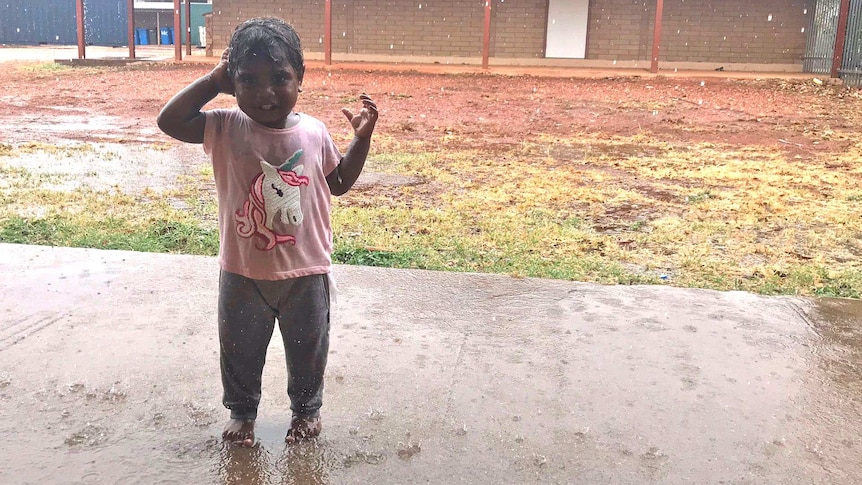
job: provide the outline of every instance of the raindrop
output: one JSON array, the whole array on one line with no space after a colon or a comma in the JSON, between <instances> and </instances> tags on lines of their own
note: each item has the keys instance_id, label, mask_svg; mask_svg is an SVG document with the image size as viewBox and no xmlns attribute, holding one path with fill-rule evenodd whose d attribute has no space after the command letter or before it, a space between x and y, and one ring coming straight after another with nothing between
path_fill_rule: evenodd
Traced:
<instances>
[{"instance_id":1,"label":"raindrop","mask_svg":"<svg viewBox=\"0 0 862 485\"><path fill-rule=\"evenodd\" d=\"M801 30L802 33L806 32L805 31L805 27L802 27Z\"/></svg>"},{"instance_id":2,"label":"raindrop","mask_svg":"<svg viewBox=\"0 0 862 485\"><path fill-rule=\"evenodd\" d=\"M805 9L803 9L803 14L806 15L807 15L807 8Z\"/></svg>"},{"instance_id":3,"label":"raindrop","mask_svg":"<svg viewBox=\"0 0 862 485\"><path fill-rule=\"evenodd\" d=\"M394 49L394 44L390 44L390 49Z\"/></svg>"},{"instance_id":4,"label":"raindrop","mask_svg":"<svg viewBox=\"0 0 862 485\"><path fill-rule=\"evenodd\" d=\"M658 111L657 110L653 110L652 114L654 115L652 116L656 116L658 115Z\"/></svg>"},{"instance_id":5,"label":"raindrop","mask_svg":"<svg viewBox=\"0 0 862 485\"><path fill-rule=\"evenodd\" d=\"M422 4L420 2L419 7L420 10L422 8Z\"/></svg>"},{"instance_id":6,"label":"raindrop","mask_svg":"<svg viewBox=\"0 0 862 485\"><path fill-rule=\"evenodd\" d=\"M343 37L346 37L346 32L345 30L342 34Z\"/></svg>"},{"instance_id":7,"label":"raindrop","mask_svg":"<svg viewBox=\"0 0 862 485\"><path fill-rule=\"evenodd\" d=\"M705 87L705 81L701 81L700 85L703 87L704 85Z\"/></svg>"},{"instance_id":8,"label":"raindrop","mask_svg":"<svg viewBox=\"0 0 862 485\"><path fill-rule=\"evenodd\" d=\"M611 64L616 65L617 61L618 60L613 60L613 63Z\"/></svg>"},{"instance_id":9,"label":"raindrop","mask_svg":"<svg viewBox=\"0 0 862 485\"><path fill-rule=\"evenodd\" d=\"M768 19L768 21L772 21L773 17L772 14L769 14L768 17L767 21Z\"/></svg>"}]
</instances>

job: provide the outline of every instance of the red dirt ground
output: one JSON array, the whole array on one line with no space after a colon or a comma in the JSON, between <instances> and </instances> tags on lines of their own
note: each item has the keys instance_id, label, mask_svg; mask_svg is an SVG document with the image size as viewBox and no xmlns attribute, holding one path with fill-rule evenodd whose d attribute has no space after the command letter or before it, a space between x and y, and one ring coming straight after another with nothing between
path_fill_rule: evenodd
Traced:
<instances>
[{"instance_id":1,"label":"red dirt ground","mask_svg":"<svg viewBox=\"0 0 862 485\"><path fill-rule=\"evenodd\" d=\"M617 135L647 134L670 142L707 141L717 143L772 145L803 154L811 150L843 150L845 141L824 138L825 131L848 132L861 125L862 99L860 92L810 79L735 79L693 74L685 76L618 75L584 78L576 70L560 71L565 77L516 76L481 74L435 74L413 71L399 72L364 64L347 69L328 70L318 64L309 66L297 109L322 119L334 133L347 127L339 108L359 105L355 98L363 91L371 95L382 109L378 130L403 140L438 141L443 134L451 134L463 144L502 148L540 134L564 137L590 132ZM156 113L173 94L212 67L203 63L165 63L119 67L54 70L38 66L6 63L0 71L0 140L8 142L54 142L62 139L151 143L170 140L155 128ZM227 107L234 105L232 98L221 95L211 106Z\"/></svg>"}]
</instances>

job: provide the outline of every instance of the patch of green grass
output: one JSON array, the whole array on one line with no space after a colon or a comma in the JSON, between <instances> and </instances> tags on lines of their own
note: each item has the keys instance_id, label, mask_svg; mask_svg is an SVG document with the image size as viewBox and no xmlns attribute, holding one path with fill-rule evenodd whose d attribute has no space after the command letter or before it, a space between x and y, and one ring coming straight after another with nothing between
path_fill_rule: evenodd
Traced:
<instances>
[{"instance_id":1,"label":"patch of green grass","mask_svg":"<svg viewBox=\"0 0 862 485\"><path fill-rule=\"evenodd\" d=\"M640 220L639 220L629 225L628 230L632 232L638 232L647 227L647 225L646 221Z\"/></svg>"},{"instance_id":2,"label":"patch of green grass","mask_svg":"<svg viewBox=\"0 0 862 485\"><path fill-rule=\"evenodd\" d=\"M129 250L148 252L167 252L210 255L217 254L218 238L216 229L198 216L198 211L212 210L211 199L197 192L189 191L191 211L173 210L167 194L149 193L142 197L137 197L114 190L98 191L84 187L71 190L57 190L44 185L52 182L51 177L37 176L23 168L0 165L0 241L13 243ZM46 146L47 153L53 153L54 147Z\"/></svg>"},{"instance_id":3,"label":"patch of green grass","mask_svg":"<svg viewBox=\"0 0 862 485\"><path fill-rule=\"evenodd\" d=\"M574 228L576 229L581 227L582 226L584 222L582 218L578 217L568 217L563 221L563 225Z\"/></svg>"},{"instance_id":4,"label":"patch of green grass","mask_svg":"<svg viewBox=\"0 0 862 485\"><path fill-rule=\"evenodd\" d=\"M559 224L556 213L538 210L520 219L508 211L481 216L431 208L384 207L366 208L343 207L338 205L333 212L335 243L334 260L341 263L453 271L507 274L519 277L538 277L626 284L657 282L657 278L626 271L617 262L603 259L598 248L615 246L610 240L569 224Z\"/></svg>"},{"instance_id":5,"label":"patch of green grass","mask_svg":"<svg viewBox=\"0 0 862 485\"><path fill-rule=\"evenodd\" d=\"M686 197L686 202L691 204L695 204L706 201L712 199L716 197L710 190L705 190L696 193L692 195Z\"/></svg>"},{"instance_id":6,"label":"patch of green grass","mask_svg":"<svg viewBox=\"0 0 862 485\"><path fill-rule=\"evenodd\" d=\"M68 239L68 235L72 230L65 220L60 219L44 220L29 220L16 216L0 222L0 241L11 243L45 245L61 245L60 242Z\"/></svg>"},{"instance_id":7,"label":"patch of green grass","mask_svg":"<svg viewBox=\"0 0 862 485\"><path fill-rule=\"evenodd\" d=\"M411 250L388 251L384 250L375 250L367 248L351 246L340 244L334 249L332 256L334 262L344 264L400 268L421 268L417 265L422 259L421 251Z\"/></svg>"},{"instance_id":8,"label":"patch of green grass","mask_svg":"<svg viewBox=\"0 0 862 485\"><path fill-rule=\"evenodd\" d=\"M811 267L797 267L789 269L786 273L774 273L767 278L767 283L771 291L764 291L764 293L814 295L824 297L836 297L859 298L862 294L862 271L856 270L843 271L839 273L831 274L826 268L819 266Z\"/></svg>"},{"instance_id":9,"label":"patch of green grass","mask_svg":"<svg viewBox=\"0 0 862 485\"><path fill-rule=\"evenodd\" d=\"M45 62L41 63L30 63L19 66L20 70L31 73L54 73L71 70L71 66L61 64L54 62Z\"/></svg>"},{"instance_id":10,"label":"patch of green grass","mask_svg":"<svg viewBox=\"0 0 862 485\"><path fill-rule=\"evenodd\" d=\"M100 221L83 222L67 216L55 215L45 218L33 219L16 216L0 221L0 241L10 243L126 250L146 252L175 253L206 255L216 255L218 250L218 236L215 230L202 229L195 224L187 221L156 219L141 224L122 219L108 217Z\"/></svg>"},{"instance_id":11,"label":"patch of green grass","mask_svg":"<svg viewBox=\"0 0 862 485\"><path fill-rule=\"evenodd\" d=\"M862 293L858 264L848 255L860 250L856 242L862 226L857 218L849 218L847 202L833 196L824 200L820 193L854 190L861 181L858 172L841 177L818 168L818 162L790 169L787 160L762 147L688 146L682 151L660 141L654 151L650 138L638 134L637 145L650 155L608 160L609 170L566 170L552 157L541 153L585 151L577 145L608 146L599 151L613 153L615 144L634 145L633 139L548 140L555 150L545 150L526 140L501 156L470 149L465 151L392 143L391 150L375 158L377 171L418 175L441 189L423 197L420 187L375 194L373 189L356 196L348 194L335 208L335 234L356 234L355 247L382 249L399 255L396 265L407 267L486 272L623 284L662 284L775 294L850 296ZM660 191L666 187L689 187L696 183L702 187L684 199L655 200L643 196L639 189ZM760 261L790 269L753 277L750 264ZM673 276L665 282L649 271L633 272L630 267L663 268ZM828 279L818 274L826 266L834 272ZM426 259L421 263L404 261L409 255Z\"/></svg>"},{"instance_id":12,"label":"patch of green grass","mask_svg":"<svg viewBox=\"0 0 862 485\"><path fill-rule=\"evenodd\" d=\"M15 156L23 154L32 154L37 153L54 155L60 157L68 157L84 153L93 153L97 149L92 145L87 143L53 144L38 142L28 142L15 145L5 145L0 148L0 153L4 152L8 156Z\"/></svg>"}]
</instances>

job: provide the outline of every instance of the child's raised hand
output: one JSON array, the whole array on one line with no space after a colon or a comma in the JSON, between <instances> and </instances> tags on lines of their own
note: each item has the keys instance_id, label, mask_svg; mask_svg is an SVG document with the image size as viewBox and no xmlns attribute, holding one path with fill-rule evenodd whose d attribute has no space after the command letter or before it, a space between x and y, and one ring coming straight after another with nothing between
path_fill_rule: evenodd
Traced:
<instances>
[{"instance_id":1,"label":"child's raised hand","mask_svg":"<svg viewBox=\"0 0 862 485\"><path fill-rule=\"evenodd\" d=\"M355 136L361 138L370 138L373 132L379 115L377 106L367 94L364 93L360 95L360 99L363 103L363 107L361 111L355 115L348 108L343 108L342 111L349 121L354 130Z\"/></svg>"},{"instance_id":2,"label":"child's raised hand","mask_svg":"<svg viewBox=\"0 0 862 485\"><path fill-rule=\"evenodd\" d=\"M234 87L228 71L228 62L230 51L227 47L223 52L219 63L211 72L211 76L217 87L220 93L229 94L234 94Z\"/></svg>"}]
</instances>

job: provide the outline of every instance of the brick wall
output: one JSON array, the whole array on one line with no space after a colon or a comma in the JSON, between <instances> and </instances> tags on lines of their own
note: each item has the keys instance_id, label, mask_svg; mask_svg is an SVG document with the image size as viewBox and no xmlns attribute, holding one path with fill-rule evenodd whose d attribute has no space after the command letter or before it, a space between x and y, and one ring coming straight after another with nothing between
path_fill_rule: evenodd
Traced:
<instances>
[{"instance_id":1,"label":"brick wall","mask_svg":"<svg viewBox=\"0 0 862 485\"><path fill-rule=\"evenodd\" d=\"M756 63L799 64L804 54L806 33L813 10L814 0L664 0L660 60L681 62ZM655 3L641 0L591 0L587 55L589 59L628 60L650 60L652 48L652 32L655 15Z\"/></svg>"},{"instance_id":2,"label":"brick wall","mask_svg":"<svg viewBox=\"0 0 862 485\"><path fill-rule=\"evenodd\" d=\"M643 60L649 58L652 44L652 31L655 14L655 2L646 2L642 0L590 0L586 58L591 59L628 60Z\"/></svg>"},{"instance_id":3,"label":"brick wall","mask_svg":"<svg viewBox=\"0 0 862 485\"><path fill-rule=\"evenodd\" d=\"M342 19L335 20L337 12L333 10L333 53L380 54L402 56L481 56L484 12L481 1L440 0L372 0L374 1L351 2L343 10Z\"/></svg>"},{"instance_id":4,"label":"brick wall","mask_svg":"<svg viewBox=\"0 0 862 485\"><path fill-rule=\"evenodd\" d=\"M545 58L545 42L547 27L548 0L511 0L501 1L497 0L492 3L492 20L490 53L491 57L508 58Z\"/></svg>"},{"instance_id":5,"label":"brick wall","mask_svg":"<svg viewBox=\"0 0 862 485\"><path fill-rule=\"evenodd\" d=\"M482 55L482 40L484 21L484 0L370 0L366 1L332 2L332 53L444 57L478 57ZM249 18L269 15L283 18L297 29L303 42L304 49L309 52L322 52L324 31L324 0L305 0L298 2L283 0L213 0L213 45L216 52L225 49L235 25ZM547 0L492 0L491 56L497 57L528 58L544 57L544 46Z\"/></svg>"},{"instance_id":6,"label":"brick wall","mask_svg":"<svg viewBox=\"0 0 862 485\"><path fill-rule=\"evenodd\" d=\"M687 62L799 64L804 53L806 32L815 0L664 0L661 61ZM481 57L484 19L484 0L347 0L333 2L333 54L451 57ZM650 59L656 0L591 0L586 58L625 61ZM283 18L298 29L306 52L323 52L324 0L213 0L213 48L218 53L225 47L235 26L243 20L256 16L274 15ZM544 57L548 0L492 0L492 18L490 54L492 58L535 59Z\"/></svg>"},{"instance_id":7,"label":"brick wall","mask_svg":"<svg viewBox=\"0 0 862 485\"><path fill-rule=\"evenodd\" d=\"M213 46L215 52L221 52L227 47L232 33L236 26L249 18L267 16L280 17L295 27L302 40L304 49L308 51L323 51L322 41L324 33L324 0L304 0L300 1L280 0L213 0Z\"/></svg>"}]
</instances>

